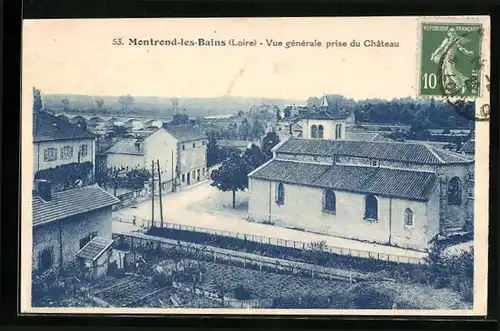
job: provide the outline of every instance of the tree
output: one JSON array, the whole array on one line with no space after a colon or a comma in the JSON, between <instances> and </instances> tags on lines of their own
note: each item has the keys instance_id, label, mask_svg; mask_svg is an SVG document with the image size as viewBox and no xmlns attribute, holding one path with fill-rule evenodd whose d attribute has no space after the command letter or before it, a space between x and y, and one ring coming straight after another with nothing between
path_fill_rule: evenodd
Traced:
<instances>
[{"instance_id":1,"label":"tree","mask_svg":"<svg viewBox=\"0 0 500 331\"><path fill-rule=\"evenodd\" d=\"M35 87L33 87L33 112L37 112L41 110L43 106L41 96L41 91Z\"/></svg>"},{"instance_id":2,"label":"tree","mask_svg":"<svg viewBox=\"0 0 500 331\"><path fill-rule=\"evenodd\" d=\"M177 113L178 114L174 114L172 122L172 124L178 125L179 124L185 124L189 123L189 117L187 114Z\"/></svg>"},{"instance_id":3,"label":"tree","mask_svg":"<svg viewBox=\"0 0 500 331\"><path fill-rule=\"evenodd\" d=\"M61 102L63 106L64 111L67 111L69 109L70 101L66 98L65 98L61 100Z\"/></svg>"},{"instance_id":4,"label":"tree","mask_svg":"<svg viewBox=\"0 0 500 331\"><path fill-rule=\"evenodd\" d=\"M221 150L216 139L215 139L212 134L209 138L207 145L207 167L210 167L220 162L221 152Z\"/></svg>"},{"instance_id":5,"label":"tree","mask_svg":"<svg viewBox=\"0 0 500 331\"><path fill-rule=\"evenodd\" d=\"M279 138L276 132L275 131L271 131L266 134L262 140L262 152L267 156L265 157L269 160L273 157L272 148L280 142Z\"/></svg>"},{"instance_id":6,"label":"tree","mask_svg":"<svg viewBox=\"0 0 500 331\"><path fill-rule=\"evenodd\" d=\"M238 111L237 115L238 117L242 117L244 114L244 112L240 110L241 111Z\"/></svg>"},{"instance_id":7,"label":"tree","mask_svg":"<svg viewBox=\"0 0 500 331\"><path fill-rule=\"evenodd\" d=\"M233 208L236 208L236 192L239 190L244 191L248 186L248 173L252 170L250 165L239 155L233 152L228 158L223 161L220 168L213 171L211 177L212 181L211 185L224 192L232 191L233 195Z\"/></svg>"},{"instance_id":8,"label":"tree","mask_svg":"<svg viewBox=\"0 0 500 331\"><path fill-rule=\"evenodd\" d=\"M134 99L131 95L127 94L127 95L119 97L118 102L121 106L122 109L125 109L129 107L134 103Z\"/></svg>"},{"instance_id":9,"label":"tree","mask_svg":"<svg viewBox=\"0 0 500 331\"><path fill-rule=\"evenodd\" d=\"M255 119L254 119L252 127L252 135L254 139L260 139L265 133L265 128L263 124L259 120Z\"/></svg>"},{"instance_id":10,"label":"tree","mask_svg":"<svg viewBox=\"0 0 500 331\"><path fill-rule=\"evenodd\" d=\"M97 97L99 98L96 98L95 102L97 109L102 110L103 108L104 103L104 99L101 97Z\"/></svg>"},{"instance_id":11,"label":"tree","mask_svg":"<svg viewBox=\"0 0 500 331\"><path fill-rule=\"evenodd\" d=\"M238 130L239 132L239 138L243 140L246 140L251 137L251 127L246 118L244 118Z\"/></svg>"},{"instance_id":12,"label":"tree","mask_svg":"<svg viewBox=\"0 0 500 331\"><path fill-rule=\"evenodd\" d=\"M277 121L281 121L282 120L281 113L280 109L276 109L276 117Z\"/></svg>"},{"instance_id":13,"label":"tree","mask_svg":"<svg viewBox=\"0 0 500 331\"><path fill-rule=\"evenodd\" d=\"M266 162L266 156L257 145L253 144L248 148L247 148L242 156L245 162L249 165L252 170L255 169L260 166L264 163Z\"/></svg>"}]
</instances>

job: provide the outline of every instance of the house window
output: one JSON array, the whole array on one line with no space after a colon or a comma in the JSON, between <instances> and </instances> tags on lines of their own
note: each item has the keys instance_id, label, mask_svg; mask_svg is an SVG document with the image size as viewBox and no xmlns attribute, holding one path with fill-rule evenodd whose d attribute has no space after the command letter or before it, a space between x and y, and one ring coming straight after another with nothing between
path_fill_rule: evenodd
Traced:
<instances>
[{"instance_id":1,"label":"house window","mask_svg":"<svg viewBox=\"0 0 500 331\"><path fill-rule=\"evenodd\" d=\"M80 240L80 249L81 249L89 242L95 237L97 236L97 232L95 231L93 232L92 232L88 235Z\"/></svg>"},{"instance_id":2,"label":"house window","mask_svg":"<svg viewBox=\"0 0 500 331\"><path fill-rule=\"evenodd\" d=\"M339 158L338 155L334 155L333 158L333 163L335 164L339 162Z\"/></svg>"},{"instance_id":3,"label":"house window","mask_svg":"<svg viewBox=\"0 0 500 331\"><path fill-rule=\"evenodd\" d=\"M192 145L194 149L196 145L196 144L194 142Z\"/></svg>"},{"instance_id":4,"label":"house window","mask_svg":"<svg viewBox=\"0 0 500 331\"><path fill-rule=\"evenodd\" d=\"M318 138L322 139L323 137L324 131L324 127L321 125L319 125L318 128Z\"/></svg>"},{"instance_id":5,"label":"house window","mask_svg":"<svg viewBox=\"0 0 500 331\"><path fill-rule=\"evenodd\" d=\"M329 189L325 190L324 195L323 211L329 213L335 214L336 212L336 198L335 194L332 190Z\"/></svg>"},{"instance_id":6,"label":"house window","mask_svg":"<svg viewBox=\"0 0 500 331\"><path fill-rule=\"evenodd\" d=\"M71 159L73 156L73 147L71 146L65 146L61 148L61 159L65 160L67 159Z\"/></svg>"},{"instance_id":7,"label":"house window","mask_svg":"<svg viewBox=\"0 0 500 331\"><path fill-rule=\"evenodd\" d=\"M204 167L202 170L202 174L204 177L206 173L206 169Z\"/></svg>"},{"instance_id":8,"label":"house window","mask_svg":"<svg viewBox=\"0 0 500 331\"><path fill-rule=\"evenodd\" d=\"M378 218L378 202L377 198L373 195L370 194L365 197L365 219L370 220L377 220Z\"/></svg>"},{"instance_id":9,"label":"house window","mask_svg":"<svg viewBox=\"0 0 500 331\"><path fill-rule=\"evenodd\" d=\"M335 131L335 139L341 139L341 137L342 125L340 124L336 124Z\"/></svg>"},{"instance_id":10,"label":"house window","mask_svg":"<svg viewBox=\"0 0 500 331\"><path fill-rule=\"evenodd\" d=\"M200 169L198 169L197 172L197 179L200 180Z\"/></svg>"},{"instance_id":11,"label":"house window","mask_svg":"<svg viewBox=\"0 0 500 331\"><path fill-rule=\"evenodd\" d=\"M181 179L181 180L184 184L185 180L185 174L182 174Z\"/></svg>"},{"instance_id":12,"label":"house window","mask_svg":"<svg viewBox=\"0 0 500 331\"><path fill-rule=\"evenodd\" d=\"M413 212L410 208L406 208L404 212L404 226L407 227L413 227L414 223L414 216Z\"/></svg>"},{"instance_id":13,"label":"house window","mask_svg":"<svg viewBox=\"0 0 500 331\"><path fill-rule=\"evenodd\" d=\"M461 205L462 196L462 192L460 180L458 177L453 177L450 181L448 185L448 190L447 194L448 198L448 204L451 205Z\"/></svg>"},{"instance_id":14,"label":"house window","mask_svg":"<svg viewBox=\"0 0 500 331\"><path fill-rule=\"evenodd\" d=\"M379 165L379 161L377 160L370 160L371 166L378 167Z\"/></svg>"},{"instance_id":15,"label":"house window","mask_svg":"<svg viewBox=\"0 0 500 331\"><path fill-rule=\"evenodd\" d=\"M39 253L39 269L42 271L48 270L48 269L52 268L52 267L54 263L54 256L53 247L45 248L45 249Z\"/></svg>"},{"instance_id":16,"label":"house window","mask_svg":"<svg viewBox=\"0 0 500 331\"><path fill-rule=\"evenodd\" d=\"M312 125L311 128L311 138L317 138L318 134L318 129L316 125Z\"/></svg>"},{"instance_id":17,"label":"house window","mask_svg":"<svg viewBox=\"0 0 500 331\"><path fill-rule=\"evenodd\" d=\"M183 143L182 148L182 150L185 150L185 145Z\"/></svg>"},{"instance_id":18,"label":"house window","mask_svg":"<svg viewBox=\"0 0 500 331\"><path fill-rule=\"evenodd\" d=\"M53 161L57 160L57 149L55 148L47 148L45 149L44 150L44 162Z\"/></svg>"},{"instance_id":19,"label":"house window","mask_svg":"<svg viewBox=\"0 0 500 331\"><path fill-rule=\"evenodd\" d=\"M85 145L80 145L79 151L79 155L82 157L86 157L88 154L88 145L84 144Z\"/></svg>"},{"instance_id":20,"label":"house window","mask_svg":"<svg viewBox=\"0 0 500 331\"><path fill-rule=\"evenodd\" d=\"M284 187L283 183L278 183L276 186L276 203L280 205L283 205L285 196Z\"/></svg>"}]
</instances>

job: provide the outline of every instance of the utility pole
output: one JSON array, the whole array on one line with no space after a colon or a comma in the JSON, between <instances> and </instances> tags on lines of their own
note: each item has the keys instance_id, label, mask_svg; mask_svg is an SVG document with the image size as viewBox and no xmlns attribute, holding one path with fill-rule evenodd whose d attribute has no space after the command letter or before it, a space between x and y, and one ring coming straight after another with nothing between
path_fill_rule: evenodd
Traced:
<instances>
[{"instance_id":1,"label":"utility pole","mask_svg":"<svg viewBox=\"0 0 500 331\"><path fill-rule=\"evenodd\" d=\"M154 175L155 177L154 165L154 161L152 161L152 171L151 175L152 183L151 189L152 205L152 214L151 227L154 227L154 210L155 212L154 203L154 192L155 182Z\"/></svg>"},{"instance_id":2,"label":"utility pole","mask_svg":"<svg viewBox=\"0 0 500 331\"><path fill-rule=\"evenodd\" d=\"M161 173L159 159L157 159L157 166L159 181L158 179L159 187L159 194L160 212L160 227L163 228L163 218L162 199L162 188Z\"/></svg>"},{"instance_id":3,"label":"utility pole","mask_svg":"<svg viewBox=\"0 0 500 331\"><path fill-rule=\"evenodd\" d=\"M171 154L171 172L172 192L175 192L175 184L174 173L174 152L172 149Z\"/></svg>"}]
</instances>

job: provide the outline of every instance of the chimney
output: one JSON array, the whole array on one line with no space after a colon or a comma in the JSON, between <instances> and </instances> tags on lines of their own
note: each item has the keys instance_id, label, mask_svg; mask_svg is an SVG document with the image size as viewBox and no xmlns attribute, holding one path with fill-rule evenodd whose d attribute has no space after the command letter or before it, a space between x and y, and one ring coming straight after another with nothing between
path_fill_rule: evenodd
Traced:
<instances>
[{"instance_id":1,"label":"chimney","mask_svg":"<svg viewBox=\"0 0 500 331\"><path fill-rule=\"evenodd\" d=\"M50 181L42 179L40 179L35 181L35 183L36 195L40 197L41 199L45 201L49 201L51 200L52 186Z\"/></svg>"}]
</instances>

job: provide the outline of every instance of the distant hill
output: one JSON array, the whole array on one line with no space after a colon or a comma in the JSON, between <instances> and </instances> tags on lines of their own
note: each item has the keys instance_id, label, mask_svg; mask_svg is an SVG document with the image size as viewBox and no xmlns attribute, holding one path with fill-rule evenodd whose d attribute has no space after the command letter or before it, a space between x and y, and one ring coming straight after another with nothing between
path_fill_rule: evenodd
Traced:
<instances>
[{"instance_id":1,"label":"distant hill","mask_svg":"<svg viewBox=\"0 0 500 331\"><path fill-rule=\"evenodd\" d=\"M145 96L133 97L133 103L129 106L125 108L120 104L118 96L109 96L97 97L86 95L43 94L42 99L47 108L55 110L62 110L66 108L65 112L86 113L106 115L128 115L146 116L153 115L163 117L171 117L174 112L174 104L172 98L162 97L151 97ZM177 98L177 110L186 112L191 117L196 117L234 115L241 111L246 112L258 106L266 105L268 107L276 106L282 108L288 105L297 104L304 104L306 101L298 100L293 100L221 96L222 97L204 98ZM102 109L98 109L96 102L97 98L102 98L103 102ZM64 99L68 100L65 106L63 103Z\"/></svg>"}]
</instances>

